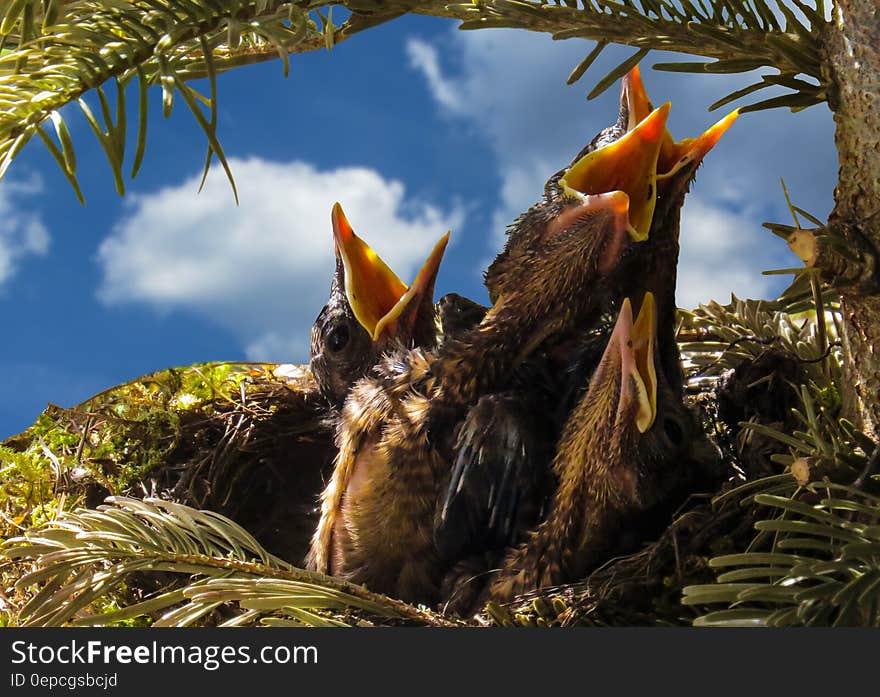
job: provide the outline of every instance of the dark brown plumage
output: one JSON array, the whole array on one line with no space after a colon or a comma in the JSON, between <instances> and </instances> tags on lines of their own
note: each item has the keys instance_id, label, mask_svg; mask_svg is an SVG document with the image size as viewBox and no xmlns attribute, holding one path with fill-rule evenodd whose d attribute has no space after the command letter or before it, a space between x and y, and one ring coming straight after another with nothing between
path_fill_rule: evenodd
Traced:
<instances>
[{"instance_id":1,"label":"dark brown plumage","mask_svg":"<svg viewBox=\"0 0 880 697\"><path fill-rule=\"evenodd\" d=\"M447 341L460 338L464 333L479 325L489 308L456 293L450 293L441 297L434 306L437 333L436 344L440 346Z\"/></svg>"},{"instance_id":2,"label":"dark brown plumage","mask_svg":"<svg viewBox=\"0 0 880 697\"><path fill-rule=\"evenodd\" d=\"M514 372L557 335L576 330L596 317L606 287L634 233L630 218L640 219L641 206L630 206L631 196L618 188L621 168L633 201L645 201L644 190L651 186L668 106L664 106L627 133L601 147L601 154L588 153L566 172L571 181L559 176L549 188L553 193L518 221L520 229L512 234L507 249L508 264L497 273L496 301L479 326L434 352L402 351L382 360L373 377L357 382L343 408L337 439L339 454L332 479L323 495L322 517L313 541L309 565L410 601L437 602L444 571L452 564L447 545L435 543L434 517L449 479L455 441L455 421L480 399L511 386ZM445 430L437 422L450 421Z\"/></svg>"}]
</instances>

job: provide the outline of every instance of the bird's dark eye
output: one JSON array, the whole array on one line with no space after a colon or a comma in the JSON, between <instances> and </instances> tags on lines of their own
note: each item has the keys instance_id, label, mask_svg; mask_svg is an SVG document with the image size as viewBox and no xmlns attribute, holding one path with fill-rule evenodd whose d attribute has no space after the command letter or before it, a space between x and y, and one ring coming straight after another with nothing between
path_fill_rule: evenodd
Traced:
<instances>
[{"instance_id":1,"label":"bird's dark eye","mask_svg":"<svg viewBox=\"0 0 880 697\"><path fill-rule=\"evenodd\" d=\"M326 340L327 347L329 351L336 353L344 349L349 341L349 331L347 326L343 324L340 324L333 327L328 334Z\"/></svg>"},{"instance_id":2,"label":"bird's dark eye","mask_svg":"<svg viewBox=\"0 0 880 697\"><path fill-rule=\"evenodd\" d=\"M673 419L667 418L663 420L663 428L667 437L672 444L677 447L683 442L684 437L684 433L679 423Z\"/></svg>"}]
</instances>

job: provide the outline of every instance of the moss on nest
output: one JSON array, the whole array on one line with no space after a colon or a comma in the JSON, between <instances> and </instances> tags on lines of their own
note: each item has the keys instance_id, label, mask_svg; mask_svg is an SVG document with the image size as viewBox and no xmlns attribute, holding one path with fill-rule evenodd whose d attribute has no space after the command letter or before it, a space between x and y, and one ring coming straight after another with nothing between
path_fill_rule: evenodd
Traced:
<instances>
[{"instance_id":1,"label":"moss on nest","mask_svg":"<svg viewBox=\"0 0 880 697\"><path fill-rule=\"evenodd\" d=\"M4 540L55 520L61 512L99 506L107 496L153 496L223 513L245 525L274 552L287 559L300 562L315 519L315 500L331 458L331 437L313 379L305 367L222 363L163 370L112 388L68 409L51 404L29 429L0 443L0 532ZM12 586L23 571L19 564L0 567L6 601L0 600L0 623L7 624L26 594L17 593ZM107 599L103 606L109 611L142 595L136 588L126 588L121 596ZM153 584L144 582L145 590L153 590Z\"/></svg>"},{"instance_id":2,"label":"moss on nest","mask_svg":"<svg viewBox=\"0 0 880 697\"><path fill-rule=\"evenodd\" d=\"M609 560L580 583L529 594L503 607L495 605L462 622L297 569L317 520L316 503L334 454L329 420L307 367L215 363L164 371L115 387L71 409L50 406L30 429L0 444L3 483L0 487L3 538L20 536L6 545L0 623L63 622L180 623L499 625L627 625L880 623L880 537L880 500L872 490L880 456L874 443L841 416L839 352L833 330L818 334L815 315L787 312L783 302L734 301L727 307L713 303L681 316L680 341L689 376L688 399L701 411L706 432L723 453L728 476L720 491L700 492L646 536L635 553ZM71 568L55 569L43 554L50 550L74 559L81 553L90 557L88 573L114 577L114 582L74 613L52 614L53 601L37 594L53 577L63 590L78 582ZM98 548L69 533L100 534L102 515L119 516L151 539L158 535L169 548L138 551L140 542L126 537L124 554L112 545ZM119 569L142 554L147 562L133 574ZM108 494L116 497L96 519L93 510ZM156 498L143 511L130 501L146 496ZM200 511L215 511L232 520L204 518ZM209 536L192 527L197 516ZM166 508L164 501L187 505L185 509ZM188 543L177 544L177 525Z\"/></svg>"}]
</instances>

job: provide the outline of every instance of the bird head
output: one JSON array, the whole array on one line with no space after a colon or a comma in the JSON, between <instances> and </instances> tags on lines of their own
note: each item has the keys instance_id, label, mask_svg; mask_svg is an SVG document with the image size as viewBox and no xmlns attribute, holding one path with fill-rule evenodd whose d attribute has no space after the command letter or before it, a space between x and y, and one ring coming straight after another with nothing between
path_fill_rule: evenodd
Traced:
<instances>
[{"instance_id":1,"label":"bird head","mask_svg":"<svg viewBox=\"0 0 880 697\"><path fill-rule=\"evenodd\" d=\"M690 475L680 468L689 452L701 441L698 423L682 402L680 394L671 389L660 366L657 350L657 309L654 294L646 291L635 316L631 299L624 299L604 353L591 379L586 398L592 406L587 412L592 423L582 424L578 431L582 438L596 438L603 441L596 446L607 460L609 471L619 473L618 491L627 502L639 508L646 508L665 498Z\"/></svg>"},{"instance_id":2,"label":"bird head","mask_svg":"<svg viewBox=\"0 0 880 697\"><path fill-rule=\"evenodd\" d=\"M329 299L313 325L311 337L311 367L322 393L334 404L341 404L354 381L365 375L385 350L396 344L407 346L432 346L435 340L433 293L436 277L449 237L449 232L439 240L409 287L403 283L368 244L355 234L340 205L336 202L331 214L336 261Z\"/></svg>"},{"instance_id":3,"label":"bird head","mask_svg":"<svg viewBox=\"0 0 880 697\"><path fill-rule=\"evenodd\" d=\"M591 258L598 276L607 277L616 267L621 256L632 243L640 242L648 236L656 200L656 170L670 105L665 104L646 115L630 128L620 122L602 131L579 153L569 166L553 175L546 184L543 199L518 218L511 227L505 249L492 264L486 274L486 284L493 302L502 297L507 290L521 287L532 260L536 255L553 254L562 236L580 236L584 246L595 252Z\"/></svg>"},{"instance_id":4,"label":"bird head","mask_svg":"<svg viewBox=\"0 0 880 697\"><path fill-rule=\"evenodd\" d=\"M670 107L668 102L657 109L653 109L619 136L598 148L587 152L575 160L557 181L565 206L570 200L582 206L588 206L597 197L607 196L609 192L618 192L626 196L627 230L633 242L641 242L647 238L651 227L656 199L656 185L658 162L664 137L667 132L665 127Z\"/></svg>"},{"instance_id":5,"label":"bird head","mask_svg":"<svg viewBox=\"0 0 880 697\"><path fill-rule=\"evenodd\" d=\"M440 298L435 305L436 316L435 318L437 334L440 342L457 339L481 323L486 314L488 308L456 293L448 293Z\"/></svg>"}]
</instances>

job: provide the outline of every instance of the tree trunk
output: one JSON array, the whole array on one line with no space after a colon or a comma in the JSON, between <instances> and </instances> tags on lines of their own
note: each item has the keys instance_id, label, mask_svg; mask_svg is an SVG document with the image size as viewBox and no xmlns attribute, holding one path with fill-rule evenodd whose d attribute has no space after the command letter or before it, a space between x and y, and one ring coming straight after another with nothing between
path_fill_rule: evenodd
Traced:
<instances>
[{"instance_id":1,"label":"tree trunk","mask_svg":"<svg viewBox=\"0 0 880 697\"><path fill-rule=\"evenodd\" d=\"M861 253L864 263L859 283L841 288L844 322L843 343L846 375L845 390L851 385L852 393L843 395L849 411L876 440L880 433L880 303L875 262L880 244L880 0L837 0L833 8L832 24L828 27L824 41L834 89L829 96L829 104L834 113L840 166L838 184L835 190L835 207L829 220L829 229L840 233Z\"/></svg>"}]
</instances>

